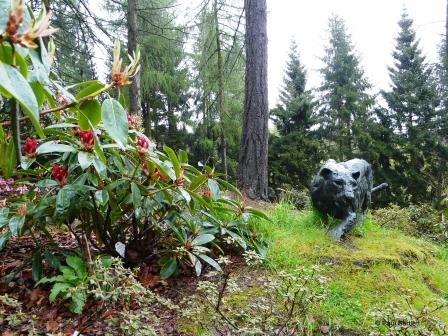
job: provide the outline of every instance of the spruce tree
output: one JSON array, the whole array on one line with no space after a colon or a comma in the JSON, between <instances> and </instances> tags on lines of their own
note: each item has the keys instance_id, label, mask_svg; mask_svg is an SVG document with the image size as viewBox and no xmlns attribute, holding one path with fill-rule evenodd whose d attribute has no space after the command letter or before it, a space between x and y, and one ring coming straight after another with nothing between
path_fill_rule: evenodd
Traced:
<instances>
[{"instance_id":1,"label":"spruce tree","mask_svg":"<svg viewBox=\"0 0 448 336\"><path fill-rule=\"evenodd\" d=\"M438 160L438 155L434 149L437 142L435 137L437 125L437 115L439 100L435 83L432 76L432 70L426 63L413 28L413 20L409 18L405 9L399 22L400 30L396 39L396 46L393 54L394 66L389 68L391 83L391 90L387 92L381 92L391 112L392 126L395 134L396 144L402 154L401 159L394 162L395 169L401 172L402 181L397 185L391 187L396 190L400 189L410 195L412 202L425 202L432 198L434 191L430 182L434 177L433 168Z\"/></svg>"},{"instance_id":2,"label":"spruce tree","mask_svg":"<svg viewBox=\"0 0 448 336\"><path fill-rule=\"evenodd\" d=\"M373 104L373 100L367 92L370 86L360 66L360 61L354 50L350 36L347 32L343 19L337 16L332 16L329 21L329 29L330 37L329 44L326 48L323 60L325 66L320 70L323 77L323 83L320 88L321 95L320 100L321 105L318 113L319 135L328 141L327 154L339 160L351 159L358 151L356 140L365 129L364 121L367 119L369 107Z\"/></svg>"},{"instance_id":3,"label":"spruce tree","mask_svg":"<svg viewBox=\"0 0 448 336\"><path fill-rule=\"evenodd\" d=\"M292 41L289 54L289 60L286 67L284 79L284 86L280 93L280 102L275 109L271 111L272 118L280 134L284 135L296 131L307 131L310 126L310 119L312 108L312 98L310 92L306 90L306 71L303 65L301 64L296 42Z\"/></svg>"},{"instance_id":4,"label":"spruce tree","mask_svg":"<svg viewBox=\"0 0 448 336\"><path fill-rule=\"evenodd\" d=\"M269 150L269 184L276 192L280 188L288 188L303 189L307 188L312 177L316 170L319 163L323 158L319 148L321 144L310 134L309 129L311 125L311 116L313 107L312 96L306 89L307 73L300 60L297 45L293 40L290 47L289 58L286 67L283 87L280 93L280 103L271 112L271 117L277 128L279 136L271 136Z\"/></svg>"}]
</instances>

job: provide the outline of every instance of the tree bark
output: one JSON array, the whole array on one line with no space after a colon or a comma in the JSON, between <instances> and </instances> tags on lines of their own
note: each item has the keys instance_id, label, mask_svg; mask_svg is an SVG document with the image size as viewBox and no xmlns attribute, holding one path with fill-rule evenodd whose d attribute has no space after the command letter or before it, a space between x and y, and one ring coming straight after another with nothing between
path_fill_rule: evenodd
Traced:
<instances>
[{"instance_id":1,"label":"tree bark","mask_svg":"<svg viewBox=\"0 0 448 336\"><path fill-rule=\"evenodd\" d=\"M128 0L127 15L128 37L128 52L131 56L136 50L137 46L137 0ZM135 114L140 114L141 108L140 78L140 73L138 73L132 78L132 82L129 87L129 112Z\"/></svg>"},{"instance_id":2,"label":"tree bark","mask_svg":"<svg viewBox=\"0 0 448 336\"><path fill-rule=\"evenodd\" d=\"M218 111L220 119L220 127L221 149L221 164L222 162L225 178L226 180L228 176L227 161L227 144L225 132L224 127L224 93L223 70L222 52L221 45L218 12L218 1L216 0L214 2L214 12L215 30L216 46L218 74L218 91L217 93Z\"/></svg>"},{"instance_id":3,"label":"tree bark","mask_svg":"<svg viewBox=\"0 0 448 336\"><path fill-rule=\"evenodd\" d=\"M245 93L243 126L239 157L239 179L238 183L243 192L250 198L268 200L268 174L267 170L268 150L268 120L269 116L267 78L267 17L266 0L245 0L246 20L246 59L245 82Z\"/></svg>"}]
</instances>

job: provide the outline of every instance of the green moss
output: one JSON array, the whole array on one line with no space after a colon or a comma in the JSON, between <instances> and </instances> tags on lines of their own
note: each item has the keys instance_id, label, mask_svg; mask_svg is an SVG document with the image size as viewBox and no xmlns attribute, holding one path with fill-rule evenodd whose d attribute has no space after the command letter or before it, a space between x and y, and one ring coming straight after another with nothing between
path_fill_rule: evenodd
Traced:
<instances>
[{"instance_id":1,"label":"green moss","mask_svg":"<svg viewBox=\"0 0 448 336\"><path fill-rule=\"evenodd\" d=\"M291 270L300 265L322 264L331 279L328 298L323 306L316 310L318 317L334 325L339 325L341 329L362 332L367 330L369 323L368 312L392 301L402 301L403 289L409 289L416 295L413 304L419 309L432 298L447 296L448 290L448 247L443 248L426 241L408 236L398 230L384 229L375 224L375 218L369 218L352 232L348 240L342 244L335 243L326 236L325 229L329 224L319 214L312 210L298 212L285 205L279 205L269 212L272 222L260 221L255 224L271 243L269 247L267 257L268 265L274 269ZM438 314L448 324L448 310Z\"/></svg>"}]
</instances>

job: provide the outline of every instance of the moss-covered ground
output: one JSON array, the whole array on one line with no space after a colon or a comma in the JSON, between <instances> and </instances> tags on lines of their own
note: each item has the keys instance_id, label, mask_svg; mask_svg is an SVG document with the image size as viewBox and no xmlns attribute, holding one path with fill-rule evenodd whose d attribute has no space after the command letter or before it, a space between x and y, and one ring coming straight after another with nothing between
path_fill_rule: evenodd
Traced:
<instances>
[{"instance_id":1,"label":"moss-covered ground","mask_svg":"<svg viewBox=\"0 0 448 336\"><path fill-rule=\"evenodd\" d=\"M272 222L262 221L255 223L258 229L270 242L267 254L267 264L275 270L291 270L298 266L318 264L322 266L330 279L328 297L315 314L329 325L338 326L339 330L353 331L357 334L367 334L370 323L369 312L382 307L393 301L402 302L404 290L411 290L414 296L413 303L417 309L433 298L448 297L448 248L406 235L400 231L382 228L375 224L375 218L368 217L364 223L360 224L343 243L336 243L325 235L326 227L325 221L314 210L295 211L286 205L278 205L269 212ZM439 317L448 324L448 310L438 312Z\"/></svg>"}]
</instances>

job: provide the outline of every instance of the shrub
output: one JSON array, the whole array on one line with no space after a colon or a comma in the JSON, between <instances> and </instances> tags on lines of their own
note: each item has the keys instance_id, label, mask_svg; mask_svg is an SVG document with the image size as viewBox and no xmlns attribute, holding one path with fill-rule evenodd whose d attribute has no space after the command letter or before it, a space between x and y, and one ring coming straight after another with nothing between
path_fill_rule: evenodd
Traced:
<instances>
[{"instance_id":1,"label":"shrub","mask_svg":"<svg viewBox=\"0 0 448 336\"><path fill-rule=\"evenodd\" d=\"M410 235L421 237L423 236L429 239L440 242L448 241L448 234L447 225L442 214L433 209L429 204L410 205L408 208L402 208L397 205L392 204L385 208L374 210L373 215L377 223L381 226L400 230Z\"/></svg>"},{"instance_id":2,"label":"shrub","mask_svg":"<svg viewBox=\"0 0 448 336\"><path fill-rule=\"evenodd\" d=\"M1 50L0 57L0 95L14 105L8 125L18 123L18 109L22 110L33 124L35 133L40 139L30 136L21 144L18 128L14 126L12 136L0 128L1 157L6 156L13 147L22 169L15 173L16 181L29 188L27 192L9 197L0 211L0 229L4 230L0 238L0 250L11 236L43 233L52 240L50 226L66 226L73 234L80 245L88 249L90 245L100 252L122 257L131 265L139 263L145 258L159 258L162 265L161 273L164 278L175 274L181 267L191 267L200 275L203 263L221 269L214 259L230 239L243 251L249 246L261 246L258 238L248 223L250 216L265 216L259 212L223 195L227 189L241 197L238 190L220 177L214 169L206 166L200 171L188 164L187 152L180 150L176 152L167 146L159 146L140 132L135 116L126 114L121 90L138 70L139 51L130 58L130 64L123 68L120 56L120 43L115 43L110 82L105 84L96 80L81 83L65 88L49 69L55 48L50 41L48 53L40 37L49 35L53 31L48 25L48 17L43 10L33 24L41 28L40 34L23 36L18 26L0 35ZM33 261L33 271L37 280L42 261L41 249L37 248ZM9 20L11 24L24 14L23 4L19 3L11 12ZM42 127L42 115L52 115L50 126ZM12 172L9 166L0 168L4 174ZM118 94L116 98L111 97L111 88ZM11 48L19 43L22 48Z\"/></svg>"},{"instance_id":3,"label":"shrub","mask_svg":"<svg viewBox=\"0 0 448 336\"><path fill-rule=\"evenodd\" d=\"M288 185L283 185L282 188L278 188L279 194L279 203L285 203L294 206L295 209L299 210L303 210L311 206L311 200L309 190L304 189L302 190L298 190Z\"/></svg>"}]
</instances>

